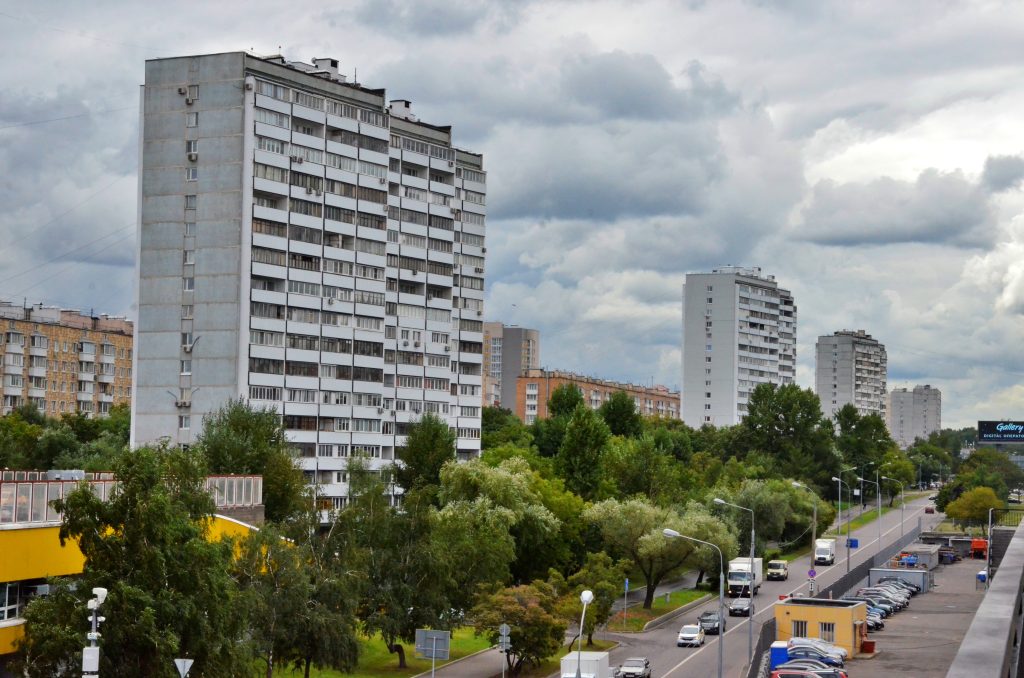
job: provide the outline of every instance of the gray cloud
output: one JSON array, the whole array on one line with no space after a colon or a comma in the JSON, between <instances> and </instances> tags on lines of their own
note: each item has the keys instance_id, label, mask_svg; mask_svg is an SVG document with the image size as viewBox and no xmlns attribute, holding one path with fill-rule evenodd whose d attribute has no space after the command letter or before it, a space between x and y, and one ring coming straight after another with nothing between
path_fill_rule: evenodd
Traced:
<instances>
[{"instance_id":1,"label":"gray cloud","mask_svg":"<svg viewBox=\"0 0 1024 678\"><path fill-rule=\"evenodd\" d=\"M1001 192L1017 187L1024 178L1024 157L1019 156L991 156L986 160L982 176L982 183L990 190L994 192Z\"/></svg>"},{"instance_id":2,"label":"gray cloud","mask_svg":"<svg viewBox=\"0 0 1024 678\"><path fill-rule=\"evenodd\" d=\"M356 9L354 15L364 25L387 32L397 31L418 36L440 37L464 34L474 30L482 23L493 22L502 30L507 30L518 17L521 7L519 2L493 2L457 0L364 0ZM345 19L341 12L331 15L337 22ZM344 9L344 15L351 13L351 9Z\"/></svg>"},{"instance_id":3,"label":"gray cloud","mask_svg":"<svg viewBox=\"0 0 1024 678\"><path fill-rule=\"evenodd\" d=\"M795 236L815 243L840 246L881 245L895 243L942 243L957 246L976 247L990 244L995 236L995 216L986 193L959 172L945 173L932 169L922 172L914 183L885 177L866 183L838 183L827 179L814 186L808 205L801 213L795 229Z\"/></svg>"}]
</instances>

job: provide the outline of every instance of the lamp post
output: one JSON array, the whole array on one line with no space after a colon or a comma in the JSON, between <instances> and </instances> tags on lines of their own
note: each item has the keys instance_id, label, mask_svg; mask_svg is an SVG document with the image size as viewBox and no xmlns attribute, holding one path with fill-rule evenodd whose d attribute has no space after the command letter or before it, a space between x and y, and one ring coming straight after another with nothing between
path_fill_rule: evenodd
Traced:
<instances>
[{"instance_id":1,"label":"lamp post","mask_svg":"<svg viewBox=\"0 0 1024 678\"><path fill-rule=\"evenodd\" d=\"M850 571L850 525L851 515L848 511L847 522L846 556L846 563L847 575ZM841 478L835 476L831 478L838 483L841 503L841 491L842 485L846 485L850 496L850 503L852 503L852 489L849 484L841 480Z\"/></svg>"},{"instance_id":2,"label":"lamp post","mask_svg":"<svg viewBox=\"0 0 1024 678\"><path fill-rule=\"evenodd\" d=\"M98 641L102 635L98 632L99 624L106 620L98 614L99 607L104 603L108 593L107 588L98 587L91 589L94 597L87 601L87 607L90 613L91 629L87 636L90 645L83 649L82 662L83 677L95 678L99 676L99 650Z\"/></svg>"},{"instance_id":3,"label":"lamp post","mask_svg":"<svg viewBox=\"0 0 1024 678\"><path fill-rule=\"evenodd\" d=\"M583 590L580 597L583 607L581 617L579 633L578 652L576 672L576 678L582 678L581 672L582 652L582 639L584 631L585 616L587 605L593 601L595 595L589 590Z\"/></svg>"},{"instance_id":4,"label":"lamp post","mask_svg":"<svg viewBox=\"0 0 1024 678\"><path fill-rule=\"evenodd\" d=\"M847 509L847 518L848 520L852 518L852 490L850 490L850 500ZM850 467L843 467L838 474L840 478L848 471L856 470L857 466L852 466ZM840 488L839 505L839 519L842 520L842 511L841 490Z\"/></svg>"},{"instance_id":5,"label":"lamp post","mask_svg":"<svg viewBox=\"0 0 1024 678\"><path fill-rule=\"evenodd\" d=\"M877 532L876 555L880 554L881 540L881 501L880 486L877 481L873 481L860 477L857 479L864 483L871 483L876 486L877 508Z\"/></svg>"},{"instance_id":6,"label":"lamp post","mask_svg":"<svg viewBox=\"0 0 1024 678\"><path fill-rule=\"evenodd\" d=\"M753 661L753 619L756 613L754 601L755 585L755 568L754 563L756 538L755 533L755 515L753 509L731 503L717 497L713 499L715 504L728 506L750 512L751 524L749 565L750 569L749 592L750 602L748 632L748 661Z\"/></svg>"},{"instance_id":7,"label":"lamp post","mask_svg":"<svg viewBox=\"0 0 1024 678\"><path fill-rule=\"evenodd\" d=\"M812 489L801 483L796 481L792 481L792 486L796 488L801 488L810 492L814 500L813 508L812 529L812 538L811 542L812 548L812 560L813 558L813 549L815 548L816 540L817 509L818 503L818 495Z\"/></svg>"},{"instance_id":8,"label":"lamp post","mask_svg":"<svg viewBox=\"0 0 1024 678\"><path fill-rule=\"evenodd\" d=\"M663 529L663 536L670 538L677 538L686 540L714 548L718 552L720 559L719 592L719 623L718 654L718 678L723 678L724 656L724 589L725 565L724 558L721 549L716 545L712 543L681 534L675 530L668 528Z\"/></svg>"},{"instance_id":9,"label":"lamp post","mask_svg":"<svg viewBox=\"0 0 1024 678\"><path fill-rule=\"evenodd\" d=\"M882 480L885 480L897 483L900 485L901 498L901 539L904 535L904 517L905 511L904 488L904 484L900 481L890 477L882 476Z\"/></svg>"}]
</instances>

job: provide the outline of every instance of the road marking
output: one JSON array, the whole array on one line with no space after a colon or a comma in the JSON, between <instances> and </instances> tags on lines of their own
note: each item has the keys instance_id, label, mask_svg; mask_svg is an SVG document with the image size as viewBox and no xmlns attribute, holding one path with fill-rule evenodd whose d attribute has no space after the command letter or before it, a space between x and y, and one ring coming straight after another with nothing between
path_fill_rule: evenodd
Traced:
<instances>
[{"instance_id":1,"label":"road marking","mask_svg":"<svg viewBox=\"0 0 1024 678\"><path fill-rule=\"evenodd\" d=\"M776 600L767 605L764 609L759 609L759 606L755 608L757 610L754 615L746 620L740 622L733 628L718 636L717 640L720 642L723 636L730 634L742 628L745 623L751 623L757 616L766 613L780 601ZM679 662L665 673L663 674L663 678L667 678L689 661L700 655L700 653L709 645L705 645ZM883 537L905 524L905 519L901 519L900 523L896 525L892 528L882 533ZM802 589L807 584L801 584L785 595L791 596L796 592ZM920 508L913 511L910 516L912 519L915 514L924 511L925 506L921 506ZM874 540L864 543L863 548L878 541L877 536ZM837 564L847 561L845 555L842 559L837 561ZM855 553L851 551L851 557ZM830 568L829 572L833 571Z\"/></svg>"}]
</instances>

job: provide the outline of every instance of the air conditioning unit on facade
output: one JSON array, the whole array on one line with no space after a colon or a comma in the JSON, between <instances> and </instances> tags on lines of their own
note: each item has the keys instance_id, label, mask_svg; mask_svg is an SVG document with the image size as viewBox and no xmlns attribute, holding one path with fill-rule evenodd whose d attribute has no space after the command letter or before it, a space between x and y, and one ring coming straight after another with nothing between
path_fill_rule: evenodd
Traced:
<instances>
[{"instance_id":1,"label":"air conditioning unit on facade","mask_svg":"<svg viewBox=\"0 0 1024 678\"><path fill-rule=\"evenodd\" d=\"M317 188L314 192L316 196L322 196L322 191L318 189Z\"/></svg>"},{"instance_id":2,"label":"air conditioning unit on facade","mask_svg":"<svg viewBox=\"0 0 1024 678\"><path fill-rule=\"evenodd\" d=\"M192 153L188 153L188 160L193 162L197 161L198 158L198 154L194 152L190 152Z\"/></svg>"},{"instance_id":3,"label":"air conditioning unit on facade","mask_svg":"<svg viewBox=\"0 0 1024 678\"><path fill-rule=\"evenodd\" d=\"M377 409L377 413L380 415L384 413L384 411L382 407L378 407Z\"/></svg>"},{"instance_id":4,"label":"air conditioning unit on facade","mask_svg":"<svg viewBox=\"0 0 1024 678\"><path fill-rule=\"evenodd\" d=\"M380 178L379 179L379 183L382 185L386 185L387 183L387 179L382 177Z\"/></svg>"},{"instance_id":5,"label":"air conditioning unit on facade","mask_svg":"<svg viewBox=\"0 0 1024 678\"><path fill-rule=\"evenodd\" d=\"M453 161L448 161L448 167L453 167L455 166L455 162Z\"/></svg>"},{"instance_id":6,"label":"air conditioning unit on facade","mask_svg":"<svg viewBox=\"0 0 1024 678\"><path fill-rule=\"evenodd\" d=\"M186 98L185 101L186 105L191 105L194 103L194 99L190 98Z\"/></svg>"},{"instance_id":7,"label":"air conditioning unit on facade","mask_svg":"<svg viewBox=\"0 0 1024 678\"><path fill-rule=\"evenodd\" d=\"M476 310L476 314L479 318L479 316L482 316L482 311L478 310L477 312Z\"/></svg>"},{"instance_id":8,"label":"air conditioning unit on facade","mask_svg":"<svg viewBox=\"0 0 1024 678\"><path fill-rule=\"evenodd\" d=\"M193 344L187 344L182 346L182 350L186 353L191 353L193 349Z\"/></svg>"},{"instance_id":9,"label":"air conditioning unit on facade","mask_svg":"<svg viewBox=\"0 0 1024 678\"><path fill-rule=\"evenodd\" d=\"M191 401L189 400L177 400L176 403L176 407L181 408L187 408L191 406Z\"/></svg>"},{"instance_id":10,"label":"air conditioning unit on facade","mask_svg":"<svg viewBox=\"0 0 1024 678\"><path fill-rule=\"evenodd\" d=\"M311 195L314 193L314 189L311 187L307 187L306 189L306 193L307 195Z\"/></svg>"},{"instance_id":11,"label":"air conditioning unit on facade","mask_svg":"<svg viewBox=\"0 0 1024 678\"><path fill-rule=\"evenodd\" d=\"M187 94L187 87L183 86L178 86L177 91L179 95L183 95Z\"/></svg>"},{"instance_id":12,"label":"air conditioning unit on facade","mask_svg":"<svg viewBox=\"0 0 1024 678\"><path fill-rule=\"evenodd\" d=\"M449 352L451 351L451 347L447 345L444 348L445 352Z\"/></svg>"},{"instance_id":13,"label":"air conditioning unit on facade","mask_svg":"<svg viewBox=\"0 0 1024 678\"><path fill-rule=\"evenodd\" d=\"M486 253L487 252L487 248L486 247L482 247L481 250L482 253Z\"/></svg>"},{"instance_id":14,"label":"air conditioning unit on facade","mask_svg":"<svg viewBox=\"0 0 1024 678\"><path fill-rule=\"evenodd\" d=\"M408 340L404 340L402 343L402 344L404 347L408 347L409 343Z\"/></svg>"},{"instance_id":15,"label":"air conditioning unit on facade","mask_svg":"<svg viewBox=\"0 0 1024 678\"><path fill-rule=\"evenodd\" d=\"M296 163L301 161L301 160L300 156L295 155L291 155L290 158L291 161Z\"/></svg>"},{"instance_id":16,"label":"air conditioning unit on facade","mask_svg":"<svg viewBox=\"0 0 1024 678\"><path fill-rule=\"evenodd\" d=\"M474 267L475 274L476 273L480 274L484 273L484 269L481 267Z\"/></svg>"},{"instance_id":17,"label":"air conditioning unit on facade","mask_svg":"<svg viewBox=\"0 0 1024 678\"><path fill-rule=\"evenodd\" d=\"M415 341L417 342L414 342L414 347L420 347L421 343L419 341Z\"/></svg>"}]
</instances>

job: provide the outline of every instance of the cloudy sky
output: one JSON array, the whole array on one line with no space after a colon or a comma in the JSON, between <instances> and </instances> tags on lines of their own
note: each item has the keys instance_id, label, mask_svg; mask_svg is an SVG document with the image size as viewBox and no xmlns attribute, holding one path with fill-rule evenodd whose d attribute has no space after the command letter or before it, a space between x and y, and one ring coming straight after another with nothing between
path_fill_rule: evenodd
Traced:
<instances>
[{"instance_id":1,"label":"cloudy sky","mask_svg":"<svg viewBox=\"0 0 1024 678\"><path fill-rule=\"evenodd\" d=\"M890 386L938 385L944 393L944 425L965 426L979 418L1024 417L1024 263L1024 128L1019 121L1024 105L1024 5L1015 2L754 0L591 2L577 1L357 0L322 3L247 1L151 3L9 1L0 3L0 29L7 56L0 66L0 228L7 238L0 252L0 298L133 315L138 96L146 58L249 49L299 60L331 55L363 83L410 100L422 120L453 125L458 146L483 152L489 173L488 318L541 329L543 364L615 379L679 385L683 274L726 264L760 266L793 291L799 308L799 382L812 387L815 337L840 329L865 329L888 345Z\"/></svg>"}]
</instances>

